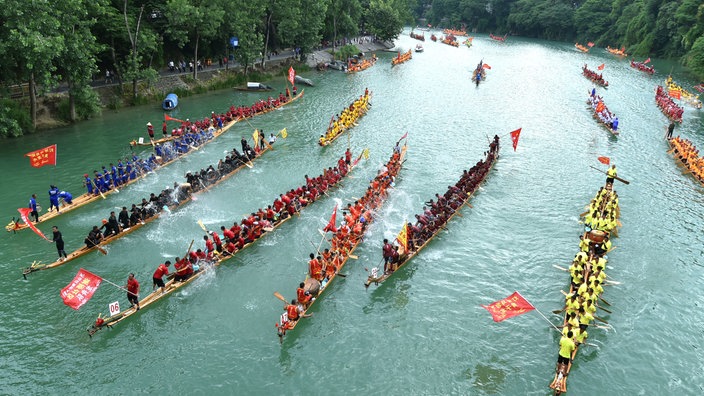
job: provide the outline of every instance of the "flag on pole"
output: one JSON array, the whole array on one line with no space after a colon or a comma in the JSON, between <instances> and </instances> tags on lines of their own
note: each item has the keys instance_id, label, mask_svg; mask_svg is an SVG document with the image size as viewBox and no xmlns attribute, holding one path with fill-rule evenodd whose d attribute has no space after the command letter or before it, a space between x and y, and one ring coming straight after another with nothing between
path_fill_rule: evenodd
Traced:
<instances>
[{"instance_id":1,"label":"flag on pole","mask_svg":"<svg viewBox=\"0 0 704 396\"><path fill-rule=\"evenodd\" d=\"M603 63L596 68L599 70L604 70L605 66L605 64Z\"/></svg>"},{"instance_id":2,"label":"flag on pole","mask_svg":"<svg viewBox=\"0 0 704 396\"><path fill-rule=\"evenodd\" d=\"M681 92L678 90L674 89L670 89L668 93L670 97L677 99L681 99Z\"/></svg>"},{"instance_id":3,"label":"flag on pole","mask_svg":"<svg viewBox=\"0 0 704 396\"><path fill-rule=\"evenodd\" d=\"M516 151L517 146L519 138L522 128L520 128L516 130L511 132L510 135L513 145L514 151Z\"/></svg>"},{"instance_id":4,"label":"flag on pole","mask_svg":"<svg viewBox=\"0 0 704 396\"><path fill-rule=\"evenodd\" d=\"M366 160L370 159L369 158L369 149L367 148L365 148L362 153L363 158Z\"/></svg>"},{"instance_id":5,"label":"flag on pole","mask_svg":"<svg viewBox=\"0 0 704 396\"><path fill-rule=\"evenodd\" d=\"M25 156L30 157L30 166L37 168L41 167L45 165L56 165L57 151L57 145L56 144L25 154Z\"/></svg>"},{"instance_id":6,"label":"flag on pole","mask_svg":"<svg viewBox=\"0 0 704 396\"><path fill-rule=\"evenodd\" d=\"M89 300L102 282L102 278L81 268L70 284L65 287L61 290L60 295L66 305L67 305L76 311Z\"/></svg>"},{"instance_id":7,"label":"flag on pole","mask_svg":"<svg viewBox=\"0 0 704 396\"><path fill-rule=\"evenodd\" d=\"M258 148L259 144L259 131L256 129L255 129L252 136L254 141L254 147L257 148Z\"/></svg>"},{"instance_id":8,"label":"flag on pole","mask_svg":"<svg viewBox=\"0 0 704 396\"><path fill-rule=\"evenodd\" d=\"M495 322L500 322L506 319L521 315L535 309L535 307L517 292L515 292L508 297L488 305L489 306L481 305L481 306L489 311L492 317Z\"/></svg>"},{"instance_id":9,"label":"flag on pole","mask_svg":"<svg viewBox=\"0 0 704 396\"><path fill-rule=\"evenodd\" d=\"M29 216L30 211L31 213L31 208L18 208L18 212L20 213L21 218L29 227L33 231L38 235L44 239L48 241L50 241L41 231L36 228L34 224L30 221Z\"/></svg>"},{"instance_id":10,"label":"flag on pole","mask_svg":"<svg viewBox=\"0 0 704 396\"><path fill-rule=\"evenodd\" d=\"M408 136L408 132L407 132L398 140L400 141L404 139Z\"/></svg>"},{"instance_id":11,"label":"flag on pole","mask_svg":"<svg viewBox=\"0 0 704 396\"><path fill-rule=\"evenodd\" d=\"M610 165L610 158L608 157L600 156L599 158L598 156L598 161L606 165Z\"/></svg>"},{"instance_id":12,"label":"flag on pole","mask_svg":"<svg viewBox=\"0 0 704 396\"><path fill-rule=\"evenodd\" d=\"M295 77L295 71L292 66L291 66L288 71L288 79L292 85L294 85Z\"/></svg>"},{"instance_id":13,"label":"flag on pole","mask_svg":"<svg viewBox=\"0 0 704 396\"><path fill-rule=\"evenodd\" d=\"M642 63L646 64L650 62L651 60L650 56L649 58L648 58Z\"/></svg>"},{"instance_id":14,"label":"flag on pole","mask_svg":"<svg viewBox=\"0 0 704 396\"><path fill-rule=\"evenodd\" d=\"M181 119L174 118L168 115L169 114L164 114L164 117L165 121L175 121L183 123L185 121L179 120Z\"/></svg>"},{"instance_id":15,"label":"flag on pole","mask_svg":"<svg viewBox=\"0 0 704 396\"><path fill-rule=\"evenodd\" d=\"M587 42L589 43L587 44L589 48L590 46L590 48L594 46L594 43L592 42Z\"/></svg>"},{"instance_id":16,"label":"flag on pole","mask_svg":"<svg viewBox=\"0 0 704 396\"><path fill-rule=\"evenodd\" d=\"M490 71L491 67L491 66L485 63L481 66L485 69L489 69Z\"/></svg>"},{"instance_id":17,"label":"flag on pole","mask_svg":"<svg viewBox=\"0 0 704 396\"><path fill-rule=\"evenodd\" d=\"M286 128L283 128L280 132L282 136L284 139L287 138L288 135L287 130Z\"/></svg>"},{"instance_id":18,"label":"flag on pole","mask_svg":"<svg viewBox=\"0 0 704 396\"><path fill-rule=\"evenodd\" d=\"M604 110L605 106L603 101L599 101L595 109L597 113L599 113Z\"/></svg>"},{"instance_id":19,"label":"flag on pole","mask_svg":"<svg viewBox=\"0 0 704 396\"><path fill-rule=\"evenodd\" d=\"M404 222L404 225L402 229L399 233L396 239L396 240L400 243L404 250L404 252L408 252L407 245L407 222Z\"/></svg>"},{"instance_id":20,"label":"flag on pole","mask_svg":"<svg viewBox=\"0 0 704 396\"><path fill-rule=\"evenodd\" d=\"M330 219L328 223L323 230L323 231L327 232L330 231L334 233L337 232L336 223L337 204L336 204Z\"/></svg>"}]
</instances>

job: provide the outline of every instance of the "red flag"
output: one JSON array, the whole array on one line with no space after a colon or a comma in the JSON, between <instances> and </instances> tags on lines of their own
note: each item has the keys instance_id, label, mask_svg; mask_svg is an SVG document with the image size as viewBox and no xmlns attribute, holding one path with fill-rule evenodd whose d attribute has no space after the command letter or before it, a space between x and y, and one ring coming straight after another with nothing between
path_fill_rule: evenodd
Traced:
<instances>
[{"instance_id":1,"label":"red flag","mask_svg":"<svg viewBox=\"0 0 704 396\"><path fill-rule=\"evenodd\" d=\"M164 117L165 121L175 121L183 123L185 121L179 120L181 119L174 118L168 115L169 114L164 114Z\"/></svg>"},{"instance_id":2,"label":"red flag","mask_svg":"<svg viewBox=\"0 0 704 396\"><path fill-rule=\"evenodd\" d=\"M323 230L323 231L327 232L330 231L334 233L337 232L336 223L337 204L336 204L328 224L327 224Z\"/></svg>"},{"instance_id":3,"label":"red flag","mask_svg":"<svg viewBox=\"0 0 704 396\"><path fill-rule=\"evenodd\" d=\"M610 165L610 158L608 157L600 156L599 158L598 156L598 161L606 165Z\"/></svg>"},{"instance_id":4,"label":"red flag","mask_svg":"<svg viewBox=\"0 0 704 396\"><path fill-rule=\"evenodd\" d=\"M70 284L61 290L60 294L65 304L74 309L77 310L89 300L93 295L102 281L102 278L81 268Z\"/></svg>"},{"instance_id":5,"label":"red flag","mask_svg":"<svg viewBox=\"0 0 704 396\"><path fill-rule=\"evenodd\" d=\"M589 48L590 46L590 48L594 46L594 43L592 42L587 42L589 43L587 44Z\"/></svg>"},{"instance_id":6,"label":"red flag","mask_svg":"<svg viewBox=\"0 0 704 396\"><path fill-rule=\"evenodd\" d=\"M649 58L644 61L643 63L646 64L650 62L651 60L650 56Z\"/></svg>"},{"instance_id":7,"label":"red flag","mask_svg":"<svg viewBox=\"0 0 704 396\"><path fill-rule=\"evenodd\" d=\"M602 63L601 65L596 68L599 70L604 70L605 66L606 65Z\"/></svg>"},{"instance_id":8,"label":"red flag","mask_svg":"<svg viewBox=\"0 0 704 396\"><path fill-rule=\"evenodd\" d=\"M535 309L530 303L517 292L515 292L508 297L493 303L487 306L481 305L491 313L492 317L495 322L500 322L506 319L523 314Z\"/></svg>"},{"instance_id":9,"label":"red flag","mask_svg":"<svg viewBox=\"0 0 704 396\"><path fill-rule=\"evenodd\" d=\"M491 69L491 66L485 63L482 67L485 69Z\"/></svg>"},{"instance_id":10,"label":"red flag","mask_svg":"<svg viewBox=\"0 0 704 396\"><path fill-rule=\"evenodd\" d=\"M399 140L399 142L407 137L408 133L407 131Z\"/></svg>"},{"instance_id":11,"label":"red flag","mask_svg":"<svg viewBox=\"0 0 704 396\"><path fill-rule=\"evenodd\" d=\"M510 134L513 145L514 151L516 151L517 146L521 130L523 129L521 128L511 132Z\"/></svg>"},{"instance_id":12,"label":"red flag","mask_svg":"<svg viewBox=\"0 0 704 396\"><path fill-rule=\"evenodd\" d=\"M44 239L48 241L50 240L41 232L41 231L36 228L34 224L30 221L29 216L30 211L31 213L31 208L18 208L18 211L24 223L28 225L30 229L32 229L36 234L40 236Z\"/></svg>"},{"instance_id":13,"label":"red flag","mask_svg":"<svg viewBox=\"0 0 704 396\"><path fill-rule=\"evenodd\" d=\"M598 113L602 112L604 110L605 106L603 102L604 101L599 101L597 105L595 110L596 110L597 114Z\"/></svg>"},{"instance_id":14,"label":"red flag","mask_svg":"<svg viewBox=\"0 0 704 396\"><path fill-rule=\"evenodd\" d=\"M25 154L25 156L30 157L30 166L37 168L41 167L45 165L56 165L57 148L56 144Z\"/></svg>"},{"instance_id":15,"label":"red flag","mask_svg":"<svg viewBox=\"0 0 704 396\"><path fill-rule=\"evenodd\" d=\"M674 89L670 89L668 93L669 95L670 96L676 99L681 99L681 92L678 90Z\"/></svg>"},{"instance_id":16,"label":"red flag","mask_svg":"<svg viewBox=\"0 0 704 396\"><path fill-rule=\"evenodd\" d=\"M288 75L288 79L292 85L294 85L295 77L295 71L292 66L289 68Z\"/></svg>"}]
</instances>

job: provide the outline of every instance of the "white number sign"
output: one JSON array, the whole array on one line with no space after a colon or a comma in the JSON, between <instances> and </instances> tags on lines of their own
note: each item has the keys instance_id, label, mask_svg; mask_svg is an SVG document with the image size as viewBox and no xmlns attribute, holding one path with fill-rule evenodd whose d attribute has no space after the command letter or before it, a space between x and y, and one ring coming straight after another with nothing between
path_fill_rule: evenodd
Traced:
<instances>
[{"instance_id":1,"label":"white number sign","mask_svg":"<svg viewBox=\"0 0 704 396\"><path fill-rule=\"evenodd\" d=\"M109 304L110 317L111 316L121 313L120 312L120 310L119 301L115 301L115 302Z\"/></svg>"}]
</instances>

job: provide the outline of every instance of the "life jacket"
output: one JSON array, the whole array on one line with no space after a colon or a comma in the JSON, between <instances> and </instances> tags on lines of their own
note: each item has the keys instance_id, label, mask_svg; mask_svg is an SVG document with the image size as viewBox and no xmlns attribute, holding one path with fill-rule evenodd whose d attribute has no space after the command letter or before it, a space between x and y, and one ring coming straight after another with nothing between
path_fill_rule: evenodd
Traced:
<instances>
[{"instance_id":1,"label":"life jacket","mask_svg":"<svg viewBox=\"0 0 704 396\"><path fill-rule=\"evenodd\" d=\"M286 313L287 311L288 318L290 321L294 321L298 319L299 315L298 314L297 306L296 305L288 304L286 308Z\"/></svg>"}]
</instances>

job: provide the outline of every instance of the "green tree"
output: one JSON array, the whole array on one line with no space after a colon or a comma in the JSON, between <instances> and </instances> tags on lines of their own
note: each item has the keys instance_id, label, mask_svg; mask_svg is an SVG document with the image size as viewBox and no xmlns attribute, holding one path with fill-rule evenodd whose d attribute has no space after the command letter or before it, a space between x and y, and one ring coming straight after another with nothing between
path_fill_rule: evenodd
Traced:
<instances>
[{"instance_id":1,"label":"green tree","mask_svg":"<svg viewBox=\"0 0 704 396\"><path fill-rule=\"evenodd\" d=\"M97 55L103 47L96 42L96 38L90 30L97 20L97 16L102 12L103 1L65 0L54 5L61 20L61 25L66 27L65 43L64 50L57 59L57 69L63 76L68 86L69 104L68 117L71 122L76 121L77 117L76 106L77 97L81 106L81 118L88 118L97 108L98 97L90 88L91 76L98 72L97 63Z\"/></svg>"},{"instance_id":2,"label":"green tree","mask_svg":"<svg viewBox=\"0 0 704 396\"><path fill-rule=\"evenodd\" d=\"M181 46L190 43L193 47L193 78L197 79L198 69L195 64L199 61L198 51L201 40L207 42L217 37L223 23L225 12L222 4L220 0L168 0L166 4L165 15L169 23L167 30L171 37Z\"/></svg>"},{"instance_id":3,"label":"green tree","mask_svg":"<svg viewBox=\"0 0 704 396\"><path fill-rule=\"evenodd\" d=\"M685 64L690 67L693 72L699 76L704 79L704 36L697 39L694 43L691 49L685 58Z\"/></svg>"},{"instance_id":4,"label":"green tree","mask_svg":"<svg viewBox=\"0 0 704 396\"><path fill-rule=\"evenodd\" d=\"M56 60L65 50L64 31L53 4L46 0L29 2L20 0L5 0L0 10L3 27L0 31L0 40L3 44L3 67L2 80L18 83L27 82L29 86L30 110L30 116L33 129L37 124L37 93L42 93L52 88L58 83L59 77L56 72Z\"/></svg>"},{"instance_id":5,"label":"green tree","mask_svg":"<svg viewBox=\"0 0 704 396\"><path fill-rule=\"evenodd\" d=\"M331 39L333 46L333 53L336 49L336 42L339 37L343 37L356 36L359 31L359 27L362 16L362 8L359 0L330 0L330 5L328 6L324 28L324 36Z\"/></svg>"},{"instance_id":6,"label":"green tree","mask_svg":"<svg viewBox=\"0 0 704 396\"><path fill-rule=\"evenodd\" d=\"M382 41L393 40L397 38L403 26L402 22L397 11L392 7L390 3L384 0L371 0L369 8L366 11L367 31L376 37L377 39Z\"/></svg>"},{"instance_id":7,"label":"green tree","mask_svg":"<svg viewBox=\"0 0 704 396\"><path fill-rule=\"evenodd\" d=\"M248 73L249 67L256 59L264 43L263 33L259 30L259 26L265 15L265 5L260 2L245 0L234 0L225 3L225 14L229 16L225 18L223 31L225 35L224 38L229 46L229 37L234 36L238 38L239 43L237 48L233 49L234 57L240 65L244 66L246 75Z\"/></svg>"}]
</instances>

